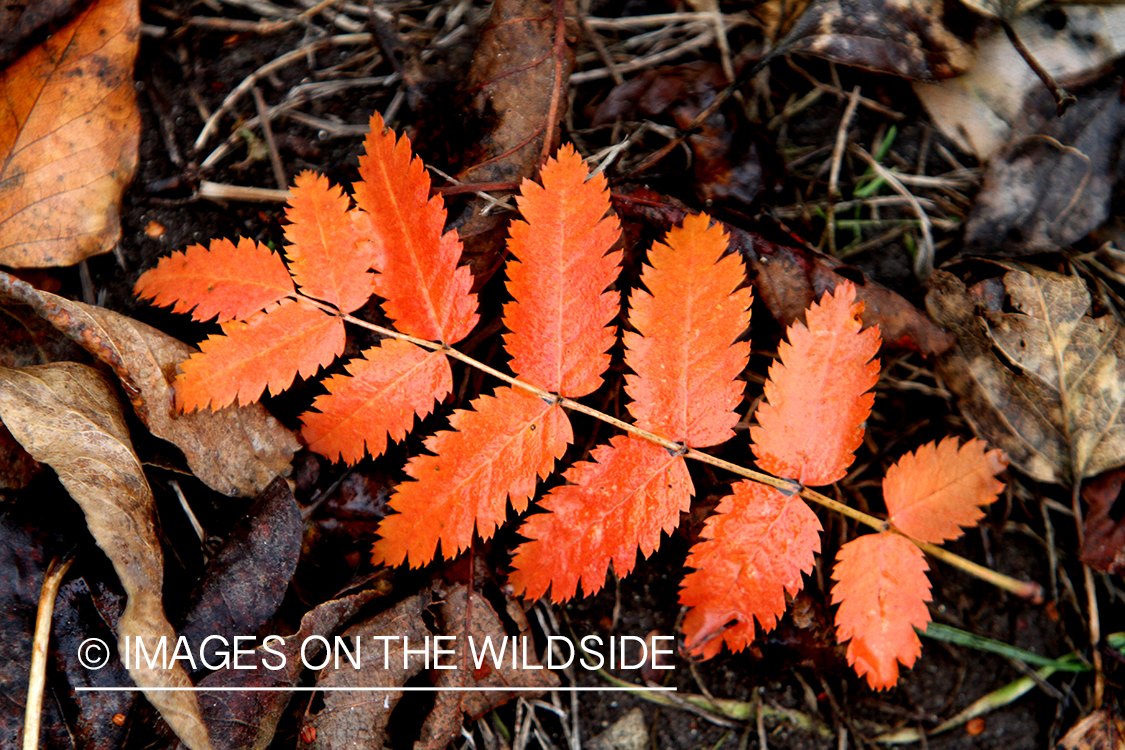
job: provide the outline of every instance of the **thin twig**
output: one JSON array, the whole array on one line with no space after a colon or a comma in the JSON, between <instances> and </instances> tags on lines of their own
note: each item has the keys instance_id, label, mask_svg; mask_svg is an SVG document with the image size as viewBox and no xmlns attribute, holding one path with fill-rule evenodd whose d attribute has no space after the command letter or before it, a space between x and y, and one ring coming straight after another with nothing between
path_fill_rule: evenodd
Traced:
<instances>
[{"instance_id":1,"label":"thin twig","mask_svg":"<svg viewBox=\"0 0 1125 750\"><path fill-rule=\"evenodd\" d=\"M287 178L274 137L268 108L260 90L256 85L251 88L268 152L277 187L282 190L287 190L288 186Z\"/></svg>"},{"instance_id":2,"label":"thin twig","mask_svg":"<svg viewBox=\"0 0 1125 750\"><path fill-rule=\"evenodd\" d=\"M905 187L896 174L882 165L863 148L855 144L851 144L849 148L863 160L898 193L908 201L919 220L922 233L922 243L914 263L914 270L916 275L923 280L927 279L933 272L935 251L932 234L932 223L927 213L923 210L916 197Z\"/></svg>"},{"instance_id":3,"label":"thin twig","mask_svg":"<svg viewBox=\"0 0 1125 750\"><path fill-rule=\"evenodd\" d=\"M73 557L69 554L61 560L55 557L50 563L46 572L39 599L33 641L33 650L30 668L25 714L22 750L36 750L39 745L39 739L42 707L46 678L46 668L54 604L61 584L73 561Z\"/></svg>"},{"instance_id":4,"label":"thin twig","mask_svg":"<svg viewBox=\"0 0 1125 750\"><path fill-rule=\"evenodd\" d=\"M838 128L832 153L828 187L828 202L825 231L828 244L828 251L830 255L836 256L835 227L835 202L839 194L838 185L843 156L848 140L847 136L849 127L857 109L861 88L858 84L851 91L848 102Z\"/></svg>"}]
</instances>

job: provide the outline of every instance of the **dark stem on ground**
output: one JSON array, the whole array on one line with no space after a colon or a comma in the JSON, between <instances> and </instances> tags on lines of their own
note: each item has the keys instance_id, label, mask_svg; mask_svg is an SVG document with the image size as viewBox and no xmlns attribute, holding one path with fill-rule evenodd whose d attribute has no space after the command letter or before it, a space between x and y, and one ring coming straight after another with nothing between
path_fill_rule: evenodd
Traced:
<instances>
[{"instance_id":1,"label":"dark stem on ground","mask_svg":"<svg viewBox=\"0 0 1125 750\"><path fill-rule=\"evenodd\" d=\"M1063 116L1069 107L1077 102L1076 98L1060 86L1050 73L1042 66L1034 55L1026 46L1011 25L1008 20L1001 18L1000 22L1007 36L1014 47L1040 79L1050 92L1055 100L1059 117Z\"/></svg>"}]
</instances>

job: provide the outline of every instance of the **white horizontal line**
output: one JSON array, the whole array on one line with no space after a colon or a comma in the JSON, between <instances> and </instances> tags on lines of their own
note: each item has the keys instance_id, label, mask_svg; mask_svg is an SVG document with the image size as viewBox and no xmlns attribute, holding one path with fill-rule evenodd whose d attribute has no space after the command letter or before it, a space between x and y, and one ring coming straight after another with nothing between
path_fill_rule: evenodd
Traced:
<instances>
[{"instance_id":1,"label":"white horizontal line","mask_svg":"<svg viewBox=\"0 0 1125 750\"><path fill-rule=\"evenodd\" d=\"M76 692L319 692L477 692L676 692L678 688L672 687L542 687L538 688L528 687L347 687L332 686L317 687L152 687L148 688L126 687L75 687Z\"/></svg>"}]
</instances>

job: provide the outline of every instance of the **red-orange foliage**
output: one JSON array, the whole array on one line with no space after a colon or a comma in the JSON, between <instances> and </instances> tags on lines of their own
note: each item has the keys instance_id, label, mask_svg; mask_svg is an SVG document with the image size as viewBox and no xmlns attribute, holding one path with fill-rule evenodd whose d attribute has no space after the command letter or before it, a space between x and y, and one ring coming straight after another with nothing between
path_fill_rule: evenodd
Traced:
<instances>
[{"instance_id":1,"label":"red-orange foliage","mask_svg":"<svg viewBox=\"0 0 1125 750\"><path fill-rule=\"evenodd\" d=\"M303 437L311 450L352 463L403 437L453 389L446 348L418 346L418 339L450 345L465 337L477 322L476 303L456 235L443 232L445 213L418 158L374 116L355 190L356 205L323 178L302 173L291 192L285 261L260 244L220 240L173 254L139 279L137 293L201 319L218 316L224 329L184 363L175 391L181 409L216 408L287 388L297 374L308 378L344 349L344 319L375 293L398 332L416 340L384 339L323 383L327 390L303 417ZM579 398L599 388L616 334L619 226L611 211L605 178L592 176L573 148L565 147L541 169L539 184L526 180L517 201L522 217L511 228L504 344L519 382L478 398L449 417L450 428L428 438L393 495L373 551L376 562L417 566L466 550L475 536L490 538L512 508L522 513L574 438L561 398ZM528 540L515 551L511 584L530 598L549 594L558 601L602 588L609 568L624 577L677 526L695 491L683 454L732 439L745 386L739 378L748 361L751 294L740 257L729 252L724 229L701 214L689 217L653 247L628 304L630 329L624 333L628 409L637 427L668 441L663 446L633 434L615 436L565 472L566 483L547 493L519 531ZM878 373L879 331L863 328L853 285L845 283L810 307L803 322L789 327L749 434L759 467L793 483L790 491L744 479L722 500L690 554L680 601L691 608L683 623L688 651L710 658L726 644L737 652L775 624L820 552L820 520L796 490L841 479L862 439ZM849 642L848 659L875 689L895 684L899 662L911 666L920 648L913 630L928 623L926 561L912 540L941 543L977 521L1002 486L993 476L1004 467L1003 455L974 440L961 447L948 440L905 456L886 475L887 528L843 545L833 575L839 640Z\"/></svg>"}]
</instances>

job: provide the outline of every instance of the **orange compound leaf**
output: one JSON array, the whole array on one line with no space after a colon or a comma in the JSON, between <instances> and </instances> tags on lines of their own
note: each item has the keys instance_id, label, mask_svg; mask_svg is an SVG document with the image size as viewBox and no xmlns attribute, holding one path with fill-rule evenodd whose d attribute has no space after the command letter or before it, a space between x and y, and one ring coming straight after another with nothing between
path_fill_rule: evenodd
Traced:
<instances>
[{"instance_id":1,"label":"orange compound leaf","mask_svg":"<svg viewBox=\"0 0 1125 750\"><path fill-rule=\"evenodd\" d=\"M847 659L860 677L865 675L871 688L877 690L890 688L898 682L898 661L910 668L921 652L921 644L913 628L925 629L930 617L926 604L930 599L930 584L926 575L928 566L920 549L901 535L886 532L861 536L840 547L832 576L836 582L832 591L832 602L839 605L836 616L837 639L841 644L848 640Z\"/></svg>"},{"instance_id":2,"label":"orange compound leaf","mask_svg":"<svg viewBox=\"0 0 1125 750\"><path fill-rule=\"evenodd\" d=\"M385 517L379 528L380 538L373 547L373 562L394 566L406 562L417 568L431 561L440 542L443 556L449 560L470 545L474 530L487 540L506 519L508 498L518 513L524 511L535 490L537 478L547 478L573 438L570 422L561 407L519 390L503 386L492 396L483 396L472 403L474 410L456 410L449 419L454 431L440 431L425 441L426 448L436 455L418 455L407 464L405 471L416 481L400 483L389 503L396 514Z\"/></svg>"},{"instance_id":3,"label":"orange compound leaf","mask_svg":"<svg viewBox=\"0 0 1125 750\"><path fill-rule=\"evenodd\" d=\"M685 576L680 594L680 603L691 608L684 619L685 649L694 656L710 658L718 654L724 641L733 652L741 651L754 640L755 633L754 618L765 632L773 629L786 608L785 591L795 596L803 586L802 575L812 572L815 554L819 551L821 525L816 515L798 495L787 495L776 488L750 481L740 481L733 486L734 494L723 499L714 515L708 519L702 533L705 539L692 548L685 565L697 569Z\"/></svg>"},{"instance_id":4,"label":"orange compound leaf","mask_svg":"<svg viewBox=\"0 0 1125 750\"><path fill-rule=\"evenodd\" d=\"M606 291L618 276L621 251L608 252L621 233L618 221L610 212L609 194L604 176L590 177L583 159L569 145L561 147L557 159L548 161L541 171L542 186L526 179L516 200L524 220L512 222L508 247L514 258L507 263L508 289L514 300L504 306L504 321L510 331L504 338L513 371L521 378L553 392L572 397L583 396L599 388L610 359L607 351L615 341L615 330L608 325L619 312L619 293Z\"/></svg>"},{"instance_id":5,"label":"orange compound leaf","mask_svg":"<svg viewBox=\"0 0 1125 750\"><path fill-rule=\"evenodd\" d=\"M388 438L397 441L402 439L413 425L415 415L424 418L452 389L452 375L447 356L439 351L430 351L404 341L389 339L364 352L363 358L351 360L346 366L347 375L334 375L323 382L330 393L317 397L313 404L314 410L302 415L302 438L310 449L333 460L342 460L349 464L357 463L368 451L373 457L383 454Z\"/></svg>"},{"instance_id":6,"label":"orange compound leaf","mask_svg":"<svg viewBox=\"0 0 1125 750\"><path fill-rule=\"evenodd\" d=\"M200 409L210 404L214 411L230 404L237 398L241 405L256 401L267 387L275 395L289 387L295 376L309 377L342 353L345 343L344 325L341 319L294 300L285 300L278 306L257 314L246 321L233 321L222 324L223 334L211 336L201 344L201 352L192 355L180 365L182 371L175 381L176 405L182 412Z\"/></svg>"},{"instance_id":7,"label":"orange compound leaf","mask_svg":"<svg viewBox=\"0 0 1125 750\"><path fill-rule=\"evenodd\" d=\"M451 344L463 339L477 322L476 297L470 292L473 280L468 267L457 267L463 248L455 233L442 233L446 215L441 197L429 198L430 180L420 159L414 157L408 140L386 129L381 117L377 112L371 119L371 130L365 142L366 154L360 158L360 180L353 186L356 203L369 216L376 256L382 262L375 280L375 292L384 299L383 309L400 331L418 337Z\"/></svg>"},{"instance_id":8,"label":"orange compound leaf","mask_svg":"<svg viewBox=\"0 0 1125 750\"><path fill-rule=\"evenodd\" d=\"M994 502L1005 485L994 477L1006 468L1008 462L1005 454L999 450L986 451L986 443L973 438L958 449L958 439L947 437L939 443L926 443L914 453L907 453L887 471L883 481L884 499L890 516L889 521L899 530L918 541L936 544L962 536L962 527L973 527L984 514L980 507Z\"/></svg>"},{"instance_id":9,"label":"orange compound leaf","mask_svg":"<svg viewBox=\"0 0 1125 750\"><path fill-rule=\"evenodd\" d=\"M241 320L294 293L295 287L282 258L266 246L247 238L240 238L237 246L228 239L213 239L209 249L197 244L161 259L155 267L142 274L135 285L135 293L143 298L151 298L157 306L172 306L174 313L192 312L193 319L202 321L217 316L220 322L235 319Z\"/></svg>"},{"instance_id":10,"label":"orange compound leaf","mask_svg":"<svg viewBox=\"0 0 1125 750\"><path fill-rule=\"evenodd\" d=\"M626 390L634 402L628 407L640 427L695 447L716 445L730 439L740 416L735 411L743 397L743 384L736 379L749 362L750 342L735 342L750 324L751 289L734 290L746 281L742 260L735 254L723 256L729 240L720 225L708 226L711 220L706 214L686 217L682 228L672 228L665 244L654 243L640 279L649 292L637 288L630 297L630 322L637 332L625 332L625 362L636 374L627 376Z\"/></svg>"},{"instance_id":11,"label":"orange compound leaf","mask_svg":"<svg viewBox=\"0 0 1125 750\"><path fill-rule=\"evenodd\" d=\"M594 461L577 463L564 474L569 484L554 489L539 502L549 512L530 516L519 531L529 540L516 550L510 584L529 598L540 598L549 590L555 603L575 597L579 583L587 597L602 588L611 562L617 575L623 578L634 569L638 547L646 558L659 547L661 532L671 533L678 525L680 511L688 511L694 490L684 459L655 444L627 435L616 435L610 442L591 451Z\"/></svg>"},{"instance_id":12,"label":"orange compound leaf","mask_svg":"<svg viewBox=\"0 0 1125 750\"><path fill-rule=\"evenodd\" d=\"M874 398L869 392L879 377L879 362L874 359L881 343L877 328L860 329L863 303L855 303L855 286L848 282L825 294L819 304L813 303L806 312L807 326L796 321L787 331L788 343L779 345L779 360L769 367L769 379L765 386L765 399L756 411L757 425L750 430L754 453L761 468L780 477L794 479L806 486L828 485L844 476L863 437L862 425L870 413Z\"/></svg>"},{"instance_id":13,"label":"orange compound leaf","mask_svg":"<svg viewBox=\"0 0 1125 750\"><path fill-rule=\"evenodd\" d=\"M289 244L286 249L293 277L304 294L329 303L344 312L354 311L367 302L374 290L374 274L370 273L375 253L370 237L361 230L368 228L367 217L359 220L360 213L349 209L351 201L338 186L331 186L327 178L307 170L298 175L291 190L286 214L290 223L284 230Z\"/></svg>"}]
</instances>

